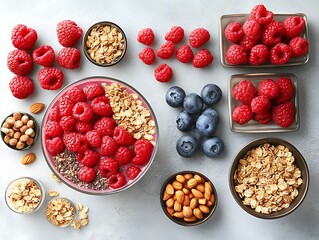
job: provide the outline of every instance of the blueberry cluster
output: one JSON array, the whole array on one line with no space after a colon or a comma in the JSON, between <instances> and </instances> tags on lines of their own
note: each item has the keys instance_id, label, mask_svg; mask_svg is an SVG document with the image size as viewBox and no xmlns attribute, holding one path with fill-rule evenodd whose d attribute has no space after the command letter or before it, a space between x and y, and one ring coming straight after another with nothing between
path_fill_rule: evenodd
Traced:
<instances>
[{"instance_id":1,"label":"blueberry cluster","mask_svg":"<svg viewBox=\"0 0 319 240\"><path fill-rule=\"evenodd\" d=\"M181 132L185 132L186 134L181 136L177 141L176 145L176 149L180 156L185 157L192 157L200 147L201 147L204 154L209 157L213 158L221 154L224 148L224 144L222 139L214 135L217 129L219 121L219 114L212 106L217 104L222 99L222 91L216 84L206 84L201 91L201 96L195 93L191 93L187 95L183 89L177 86L170 87L166 94L166 101L168 105L174 108L182 107L185 109L178 113L176 121L177 127Z\"/></svg>"}]
</instances>

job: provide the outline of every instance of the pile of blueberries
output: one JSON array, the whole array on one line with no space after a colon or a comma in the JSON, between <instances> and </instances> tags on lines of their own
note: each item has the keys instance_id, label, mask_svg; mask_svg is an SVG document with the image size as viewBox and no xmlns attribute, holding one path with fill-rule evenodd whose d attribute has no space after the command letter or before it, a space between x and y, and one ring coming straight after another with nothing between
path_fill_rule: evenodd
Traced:
<instances>
[{"instance_id":1,"label":"pile of blueberries","mask_svg":"<svg viewBox=\"0 0 319 240\"><path fill-rule=\"evenodd\" d=\"M216 105L222 98L222 91L216 84L206 84L201 91L201 96L195 93L191 93L187 95L181 87L175 86L169 88L166 94L166 101L168 105L174 108L178 108L183 107L184 109L179 112L176 119L177 129L186 133L177 140L176 149L179 155L186 158L191 157L195 154L200 147L205 155L211 158L213 158L221 154L224 148L224 143L222 139L214 135L217 129L219 121L219 114L212 106Z\"/></svg>"}]
</instances>

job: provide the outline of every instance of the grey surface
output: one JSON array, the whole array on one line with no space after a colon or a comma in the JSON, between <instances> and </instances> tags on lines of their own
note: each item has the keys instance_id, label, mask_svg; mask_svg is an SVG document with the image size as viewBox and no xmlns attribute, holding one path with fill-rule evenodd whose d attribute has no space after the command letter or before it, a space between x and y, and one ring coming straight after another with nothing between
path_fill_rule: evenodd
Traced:
<instances>
[{"instance_id":1,"label":"grey surface","mask_svg":"<svg viewBox=\"0 0 319 240\"><path fill-rule=\"evenodd\" d=\"M308 17L310 45L310 61L304 66L269 69L265 70L271 72L277 71L294 73L298 77L301 123L297 133L255 134L248 135L230 132L228 121L227 96L227 82L231 74L265 71L256 69L227 69L222 67L219 60L219 24L220 16L225 14L249 12L252 7L261 1L193 1L189 0L169 1L104 1L19 1L8 1L2 4L0 11L1 38L0 43L0 86L1 118L16 110L26 111L31 103L38 102L49 103L57 93L42 90L37 83L34 96L23 101L12 98L7 84L13 75L6 67L6 58L9 51L13 49L10 39L10 31L17 23L23 23L37 30L39 38L36 44L51 44L56 52L62 47L58 44L55 31L56 25L60 20L69 19L76 21L84 30L90 27L93 23L104 20L113 21L123 28L128 38L128 52L121 63L111 68L101 68L92 64L82 55L81 69L75 70L64 70L66 84L91 75L104 75L120 79L129 83L143 93L153 107L158 118L160 129L160 147L155 161L141 181L125 192L105 197L90 196L79 193L62 184L56 184L51 177L51 173L42 156L39 141L33 150L37 155L37 159L31 166L24 166L19 162L24 153L11 150L1 143L0 192L3 196L6 185L15 178L24 175L32 176L43 180L47 190L54 189L75 202L80 202L89 207L89 226L79 231L71 228L59 229L47 223L44 216L44 208L33 215L25 216L13 214L5 205L4 197L0 197L0 239L113 239L287 239L318 239L319 231L319 200L318 130L319 126L318 97L318 40L319 18L317 1L263 1L268 8L275 12L304 12ZM281 137L295 145L305 157L310 169L310 186L308 194L302 205L293 213L285 218L267 221L252 217L242 210L233 199L228 188L228 172L233 157L245 144L254 139L268 136ZM187 92L200 92L202 86L211 82L218 84L225 95L217 108L221 116L221 122L217 135L225 139L226 149L222 156L214 160L206 158L201 153L190 159L183 159L178 156L174 148L176 139L180 134L174 124L177 110L168 107L164 100L165 91L172 85L182 86ZM165 179L172 173L183 170L193 170L201 172L212 180L218 191L219 204L213 216L202 225L190 228L179 226L170 221L161 210L159 199L160 188ZM136 41L136 34L139 29L149 26L155 30L156 42L153 46L156 50L164 41L164 35L172 25L180 25L185 29L186 37L193 28L206 27L211 32L211 41L205 46L213 52L215 60L211 66L205 69L196 69L189 65L182 64L174 59L164 61L158 59L154 66L145 66L136 56L144 47ZM156 82L153 76L154 67L165 61L174 69L174 78L171 83L164 84ZM40 68L37 65L31 75L36 83L36 73ZM43 114L35 117L41 122Z\"/></svg>"}]
</instances>

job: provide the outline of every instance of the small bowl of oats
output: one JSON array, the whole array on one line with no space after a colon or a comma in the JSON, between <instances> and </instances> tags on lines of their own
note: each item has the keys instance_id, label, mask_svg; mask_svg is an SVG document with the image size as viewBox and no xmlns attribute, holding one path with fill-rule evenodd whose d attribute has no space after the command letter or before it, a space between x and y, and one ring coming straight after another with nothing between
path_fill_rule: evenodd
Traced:
<instances>
[{"instance_id":1,"label":"small bowl of oats","mask_svg":"<svg viewBox=\"0 0 319 240\"><path fill-rule=\"evenodd\" d=\"M116 24L112 22L107 21L103 21L94 24L88 29L84 37L83 46L84 53L88 60L94 64L99 66L104 67L112 66L120 62L123 58L126 52L127 48L127 39L125 34L123 30Z\"/></svg>"},{"instance_id":2,"label":"small bowl of oats","mask_svg":"<svg viewBox=\"0 0 319 240\"><path fill-rule=\"evenodd\" d=\"M231 166L229 176L229 184L231 192L235 200L243 210L256 217L264 219L274 219L286 216L294 211L303 201L307 193L309 185L309 172L306 161L298 150L290 143L282 139L276 138L262 138L251 142L244 147L236 156Z\"/></svg>"},{"instance_id":3,"label":"small bowl of oats","mask_svg":"<svg viewBox=\"0 0 319 240\"><path fill-rule=\"evenodd\" d=\"M47 208L45 214L46 218L48 222L55 226L62 227L67 227L71 225L75 218L76 210L75 206L74 205L69 199L62 197L56 197L52 199L51 199L47 206Z\"/></svg>"}]
</instances>

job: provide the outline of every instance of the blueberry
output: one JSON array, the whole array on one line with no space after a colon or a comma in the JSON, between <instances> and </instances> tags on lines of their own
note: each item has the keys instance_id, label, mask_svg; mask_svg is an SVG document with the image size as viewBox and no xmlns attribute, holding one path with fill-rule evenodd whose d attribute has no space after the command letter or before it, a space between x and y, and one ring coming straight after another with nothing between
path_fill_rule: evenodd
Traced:
<instances>
[{"instance_id":1,"label":"blueberry","mask_svg":"<svg viewBox=\"0 0 319 240\"><path fill-rule=\"evenodd\" d=\"M183 104L185 110L189 113L195 115L201 113L203 106L203 102L200 96L195 93L189 93L185 98Z\"/></svg>"},{"instance_id":2,"label":"blueberry","mask_svg":"<svg viewBox=\"0 0 319 240\"><path fill-rule=\"evenodd\" d=\"M193 156L196 152L199 146L197 138L193 135L189 134L188 135L184 135L180 137L177 141L176 145L176 149L179 155L186 158Z\"/></svg>"},{"instance_id":3,"label":"blueberry","mask_svg":"<svg viewBox=\"0 0 319 240\"><path fill-rule=\"evenodd\" d=\"M185 91L181 88L177 86L172 86L174 87L169 88L166 94L166 101L168 105L175 108L180 107L183 105L183 102L186 95Z\"/></svg>"},{"instance_id":4,"label":"blueberry","mask_svg":"<svg viewBox=\"0 0 319 240\"><path fill-rule=\"evenodd\" d=\"M176 121L178 130L182 131L182 132L190 130L194 125L195 124L195 120L193 116L188 113L185 110L178 113Z\"/></svg>"},{"instance_id":5,"label":"blueberry","mask_svg":"<svg viewBox=\"0 0 319 240\"><path fill-rule=\"evenodd\" d=\"M210 115L215 117L219 119L219 115L217 111L214 109L209 107L207 108L200 114L205 115L209 116Z\"/></svg>"},{"instance_id":6,"label":"blueberry","mask_svg":"<svg viewBox=\"0 0 319 240\"><path fill-rule=\"evenodd\" d=\"M202 149L204 153L206 156L211 158L216 157L221 154L224 148L224 143L222 139L218 137L211 137L213 138L209 138L203 141L202 145Z\"/></svg>"},{"instance_id":7,"label":"blueberry","mask_svg":"<svg viewBox=\"0 0 319 240\"><path fill-rule=\"evenodd\" d=\"M221 100L222 96L222 92L220 88L217 85L213 84L208 84L204 86L201 91L201 96L203 100L203 102L207 105L212 105L216 104Z\"/></svg>"},{"instance_id":8,"label":"blueberry","mask_svg":"<svg viewBox=\"0 0 319 240\"><path fill-rule=\"evenodd\" d=\"M214 114L210 113L209 114L207 108L198 118L196 122L196 128L203 136L210 137L216 132L219 121L219 116L217 112L215 110ZM206 111L208 112L205 112Z\"/></svg>"}]
</instances>

